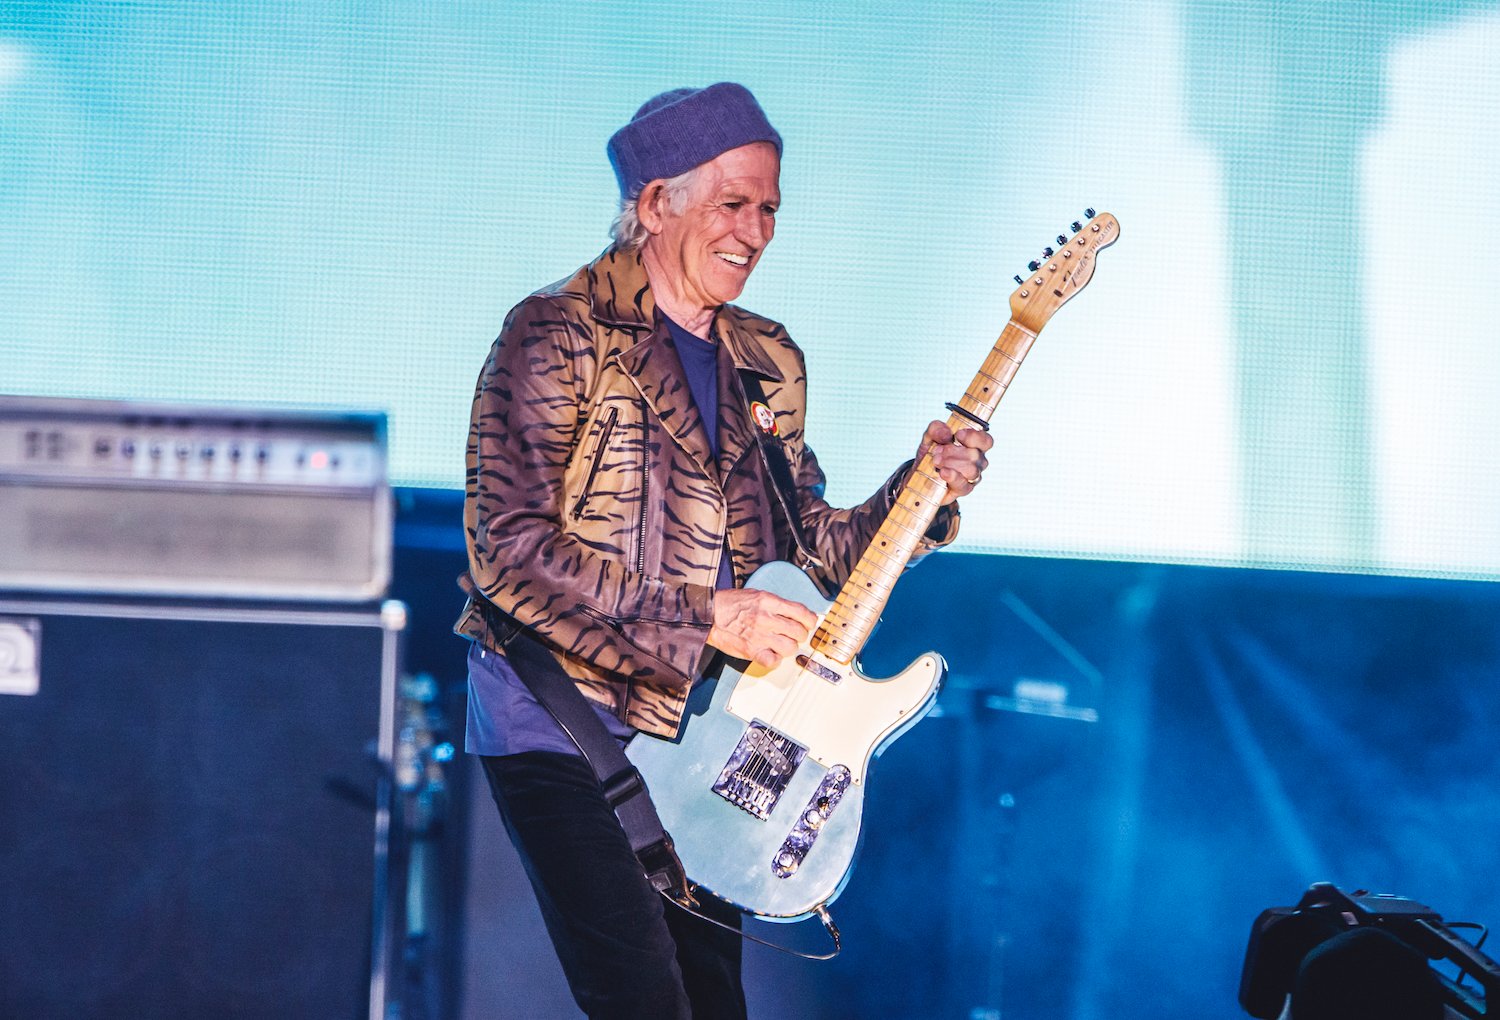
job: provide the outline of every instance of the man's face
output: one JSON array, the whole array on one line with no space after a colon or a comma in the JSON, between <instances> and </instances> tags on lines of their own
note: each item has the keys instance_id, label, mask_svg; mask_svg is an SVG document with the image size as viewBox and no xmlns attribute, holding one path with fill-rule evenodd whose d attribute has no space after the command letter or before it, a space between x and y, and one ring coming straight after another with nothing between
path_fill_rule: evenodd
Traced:
<instances>
[{"instance_id":1,"label":"man's face","mask_svg":"<svg viewBox=\"0 0 1500 1020\"><path fill-rule=\"evenodd\" d=\"M738 297L774 232L776 210L779 204L779 158L773 145L761 141L727 151L702 166L678 212L661 196L656 201L657 223L642 218L652 232L646 243L650 259L664 279L653 279L653 287L667 286L681 302L701 308L715 308Z\"/></svg>"}]
</instances>

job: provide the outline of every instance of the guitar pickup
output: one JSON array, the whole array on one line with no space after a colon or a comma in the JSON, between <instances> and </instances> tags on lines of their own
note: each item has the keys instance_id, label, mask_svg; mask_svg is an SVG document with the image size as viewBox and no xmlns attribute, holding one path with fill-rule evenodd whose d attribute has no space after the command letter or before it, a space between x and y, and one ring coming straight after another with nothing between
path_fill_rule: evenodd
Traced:
<instances>
[{"instance_id":1,"label":"guitar pickup","mask_svg":"<svg viewBox=\"0 0 1500 1020\"><path fill-rule=\"evenodd\" d=\"M785 879L791 877L799 868L825 824L852 781L850 770L841 764L829 770L810 799L793 828L772 860L772 870L777 878Z\"/></svg>"}]
</instances>

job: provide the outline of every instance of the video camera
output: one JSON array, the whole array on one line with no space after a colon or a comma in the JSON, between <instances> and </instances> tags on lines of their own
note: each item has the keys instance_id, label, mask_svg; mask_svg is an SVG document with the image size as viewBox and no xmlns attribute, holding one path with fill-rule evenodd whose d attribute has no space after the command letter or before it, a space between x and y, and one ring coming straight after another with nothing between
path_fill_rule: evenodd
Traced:
<instances>
[{"instance_id":1,"label":"video camera","mask_svg":"<svg viewBox=\"0 0 1500 1020\"><path fill-rule=\"evenodd\" d=\"M1432 908L1405 898L1360 890L1348 895L1327 882L1312 885L1295 907L1273 907L1262 911L1253 924L1243 968L1239 992L1240 1005L1253 1017L1270 1020L1280 1017L1304 957L1323 942L1343 932L1363 926L1379 928L1428 961L1445 961L1457 970L1454 978L1434 967L1448 1010L1459 1017L1479 1019L1500 1017L1500 968L1474 945L1456 936Z\"/></svg>"}]
</instances>

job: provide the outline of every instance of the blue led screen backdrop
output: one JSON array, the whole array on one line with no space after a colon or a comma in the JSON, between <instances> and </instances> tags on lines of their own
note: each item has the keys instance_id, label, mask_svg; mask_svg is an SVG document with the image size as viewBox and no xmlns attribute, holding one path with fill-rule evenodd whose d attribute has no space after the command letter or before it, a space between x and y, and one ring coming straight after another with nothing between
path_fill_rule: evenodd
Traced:
<instances>
[{"instance_id":1,"label":"blue led screen backdrop","mask_svg":"<svg viewBox=\"0 0 1500 1020\"><path fill-rule=\"evenodd\" d=\"M1491 450L1500 431L1500 261L1485 222L1500 169L1500 7L1490 2L998 3L713 5L686 3L0 3L0 393L375 408L391 413L394 480L407 485L460 487L468 405L478 367L509 306L599 252L617 204L603 141L648 96L667 87L739 79L755 91L787 141L779 232L741 303L784 321L809 355L812 436L838 501L859 500L911 449L922 425L958 396L1006 319L1011 278L1088 205L1116 214L1124 228L1088 287L1049 324L995 419L997 445L987 485L965 504L963 548L980 551L1500 578L1500 476Z\"/></svg>"}]
</instances>

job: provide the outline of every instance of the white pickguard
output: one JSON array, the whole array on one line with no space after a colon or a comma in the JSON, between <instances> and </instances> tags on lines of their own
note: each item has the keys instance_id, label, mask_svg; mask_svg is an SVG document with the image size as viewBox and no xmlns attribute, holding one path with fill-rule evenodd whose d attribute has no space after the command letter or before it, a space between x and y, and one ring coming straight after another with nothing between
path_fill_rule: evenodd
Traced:
<instances>
[{"instance_id":1,"label":"white pickguard","mask_svg":"<svg viewBox=\"0 0 1500 1020\"><path fill-rule=\"evenodd\" d=\"M839 664L805 647L771 672L755 665L741 674L726 707L729 712L744 722L764 722L808 749L808 756L827 768L842 764L850 769L855 783L863 783L871 757L903 730L909 716L913 722L925 712L929 698L937 689L943 665L934 653L922 657L897 676L880 682L867 678L852 665ZM836 683L797 663L801 655L842 678Z\"/></svg>"}]
</instances>

